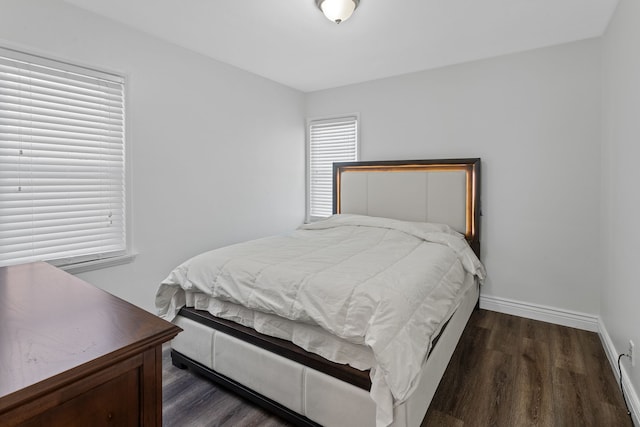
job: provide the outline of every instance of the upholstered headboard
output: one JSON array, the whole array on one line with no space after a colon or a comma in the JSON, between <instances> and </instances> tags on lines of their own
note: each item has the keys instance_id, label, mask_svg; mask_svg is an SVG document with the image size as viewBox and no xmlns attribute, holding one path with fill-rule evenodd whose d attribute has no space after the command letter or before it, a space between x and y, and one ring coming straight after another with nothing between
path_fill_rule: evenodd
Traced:
<instances>
[{"instance_id":1,"label":"upholstered headboard","mask_svg":"<svg viewBox=\"0 0 640 427\"><path fill-rule=\"evenodd\" d=\"M480 197L480 158L475 158L463 159L347 162L333 164L333 213L351 213L413 221L444 223L465 235L471 246L478 256L480 251L479 237Z\"/></svg>"}]
</instances>

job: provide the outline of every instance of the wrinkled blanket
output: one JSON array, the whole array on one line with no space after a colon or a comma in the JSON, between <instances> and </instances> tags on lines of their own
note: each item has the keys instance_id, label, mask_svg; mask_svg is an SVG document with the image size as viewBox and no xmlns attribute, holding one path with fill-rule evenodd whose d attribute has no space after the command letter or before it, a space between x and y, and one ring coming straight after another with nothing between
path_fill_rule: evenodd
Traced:
<instances>
[{"instance_id":1,"label":"wrinkled blanket","mask_svg":"<svg viewBox=\"0 0 640 427\"><path fill-rule=\"evenodd\" d=\"M377 365L371 369L372 382L371 395L377 406L377 425L389 425L393 419L393 407L407 399L416 386L421 367L429 351L433 334L451 312L467 272L484 279L484 268L463 237L445 225L409 222L380 218L344 214L303 226L289 234L265 238L213 250L194 257L174 269L159 287L156 297L156 306L160 316L171 321L185 302L185 291L201 292L216 298L296 321L318 325L335 335L357 344L363 344L371 348Z\"/></svg>"}]
</instances>

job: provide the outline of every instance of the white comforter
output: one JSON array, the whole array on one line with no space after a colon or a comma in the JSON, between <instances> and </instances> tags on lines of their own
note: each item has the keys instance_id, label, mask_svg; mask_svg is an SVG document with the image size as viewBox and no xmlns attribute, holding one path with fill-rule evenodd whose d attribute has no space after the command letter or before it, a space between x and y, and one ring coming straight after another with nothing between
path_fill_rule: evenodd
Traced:
<instances>
[{"instance_id":1,"label":"white comforter","mask_svg":"<svg viewBox=\"0 0 640 427\"><path fill-rule=\"evenodd\" d=\"M370 347L377 364L371 371L372 382L371 395L377 406L377 425L389 425L393 419L393 405L405 401L417 385L418 374L430 348L432 336L450 313L467 271L484 280L484 268L462 236L445 225L407 222L388 219L344 214L334 216L324 221L306 225L289 234L261 239L218 249L198 255L179 266L161 284L156 297L156 305L161 316L171 321L185 302L185 291L199 291L216 298L289 319L318 325L343 339Z\"/></svg>"}]
</instances>

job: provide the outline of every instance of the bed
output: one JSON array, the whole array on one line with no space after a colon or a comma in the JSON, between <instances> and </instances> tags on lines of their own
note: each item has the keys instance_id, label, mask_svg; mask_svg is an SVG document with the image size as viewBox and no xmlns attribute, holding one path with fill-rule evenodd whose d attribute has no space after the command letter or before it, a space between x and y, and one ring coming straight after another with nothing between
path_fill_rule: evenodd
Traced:
<instances>
[{"instance_id":1,"label":"bed","mask_svg":"<svg viewBox=\"0 0 640 427\"><path fill-rule=\"evenodd\" d=\"M298 425L317 426L419 426L479 296L479 283L485 276L480 261L479 205L480 159L461 159L334 163L333 218L301 226L293 233L224 248L202 254L176 268L160 286L155 300L160 315L185 330L171 342L173 364L182 368L191 368Z\"/></svg>"}]
</instances>

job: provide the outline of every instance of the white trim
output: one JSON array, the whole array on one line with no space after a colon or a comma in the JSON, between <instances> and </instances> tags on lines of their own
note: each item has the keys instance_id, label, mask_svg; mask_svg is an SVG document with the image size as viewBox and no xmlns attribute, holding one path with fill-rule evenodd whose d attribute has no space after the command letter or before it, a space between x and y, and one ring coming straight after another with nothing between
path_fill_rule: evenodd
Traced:
<instances>
[{"instance_id":1,"label":"white trim","mask_svg":"<svg viewBox=\"0 0 640 427\"><path fill-rule=\"evenodd\" d=\"M90 76L96 78L120 84L124 84L124 77L120 75L100 70L96 68L73 64L72 62L59 60L51 58L45 55L33 54L26 51L0 46L0 55L5 56L13 60L28 63L35 63L42 66L49 67L59 70L63 70L71 73Z\"/></svg>"},{"instance_id":2,"label":"white trim","mask_svg":"<svg viewBox=\"0 0 640 427\"><path fill-rule=\"evenodd\" d=\"M92 260L68 265L58 266L57 267L71 274L76 274L115 266L133 262L138 254L136 253L128 253L123 255Z\"/></svg>"},{"instance_id":3,"label":"white trim","mask_svg":"<svg viewBox=\"0 0 640 427\"><path fill-rule=\"evenodd\" d=\"M634 424L640 426L640 399L637 392L634 388L630 378L627 372L627 366L622 362L622 384L624 389L626 400L633 418ZM619 354L615 347L601 318L598 318L598 332L606 354L613 370L616 381L620 382L620 376L618 371L617 360Z\"/></svg>"},{"instance_id":4,"label":"white trim","mask_svg":"<svg viewBox=\"0 0 640 427\"><path fill-rule=\"evenodd\" d=\"M111 68L108 64L106 65L102 63L98 64L93 64L85 62L83 60L66 56L59 56L49 50L43 50L28 44L16 43L15 41L4 38L0 38L0 47L11 50L23 53L28 55L41 57L50 60L62 63L72 64L71 65L89 70L94 70L98 72L123 78L127 81L129 80L129 75L126 71Z\"/></svg>"},{"instance_id":5,"label":"white trim","mask_svg":"<svg viewBox=\"0 0 640 427\"><path fill-rule=\"evenodd\" d=\"M480 295L480 308L498 312L551 323L594 332L598 332L598 317L594 315L578 312L547 306L491 296Z\"/></svg>"}]
</instances>

